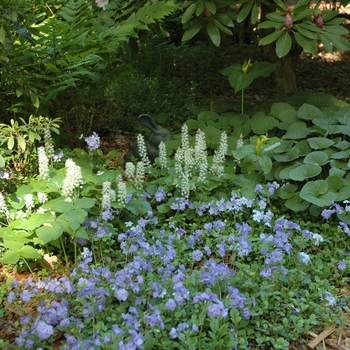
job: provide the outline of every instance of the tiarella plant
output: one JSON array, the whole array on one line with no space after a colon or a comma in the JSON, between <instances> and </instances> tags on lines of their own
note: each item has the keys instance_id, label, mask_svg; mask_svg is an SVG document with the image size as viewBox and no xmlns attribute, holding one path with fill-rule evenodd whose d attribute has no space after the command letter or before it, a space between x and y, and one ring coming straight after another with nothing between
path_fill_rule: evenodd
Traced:
<instances>
[{"instance_id":1,"label":"tiarella plant","mask_svg":"<svg viewBox=\"0 0 350 350\"><path fill-rule=\"evenodd\" d=\"M221 131L219 140L210 137L210 128L199 129L192 138L185 124L180 138L161 144L160 156L152 166L145 159L135 165L127 163L124 171L108 169L104 158L98 156L99 137L95 133L85 138L89 152L79 149L53 153L51 163L46 159L51 150L38 146L39 167L38 176L12 193L2 193L0 199L2 263L13 264L40 262L45 254L59 256L59 263L74 264L73 272L66 276L36 280L30 279L23 284L11 278L7 281L8 291L3 301L4 312L15 312L20 318L21 332L17 334L14 348L53 347L60 341L62 349L98 348L109 349L207 349L246 349L270 346L276 349L284 349L314 327L331 323L342 325L345 320L344 312L349 312L347 295L343 288L347 283L350 260L348 246L350 231L346 218L350 211L348 202L341 200L320 211L323 222L321 233L318 216L314 219L305 212L297 218L286 212L282 201L276 201L280 192L288 185L266 177L274 167L265 157L276 157L278 148L286 141L283 135L266 135L271 129L251 137L250 143L243 143L243 135L234 139L234 158L230 151L230 136ZM301 119L305 106L287 109L276 103L267 108L274 119L283 118L283 110ZM34 300L39 301L34 318L26 314L23 305L30 305ZM166 147L180 145L173 157L166 157ZM249 116L245 116L250 128L262 127L266 124L251 123ZM237 124L236 134L245 130L243 124ZM203 112L202 116L215 117L215 112ZM286 131L275 123L276 132ZM336 113L340 107L334 107L331 113ZM234 174L235 166L242 174Z\"/></svg>"}]
</instances>

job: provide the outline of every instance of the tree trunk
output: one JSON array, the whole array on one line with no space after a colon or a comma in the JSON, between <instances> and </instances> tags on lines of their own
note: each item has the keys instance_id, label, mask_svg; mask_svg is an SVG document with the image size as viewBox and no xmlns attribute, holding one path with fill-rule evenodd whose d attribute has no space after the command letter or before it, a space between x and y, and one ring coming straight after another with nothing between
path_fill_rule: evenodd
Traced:
<instances>
[{"instance_id":1,"label":"tree trunk","mask_svg":"<svg viewBox=\"0 0 350 350\"><path fill-rule=\"evenodd\" d=\"M290 94L294 93L297 89L297 84L295 71L295 67L299 57L302 51L302 49L296 42L293 37L292 46L290 52L285 56L279 59L275 51L275 42L268 45L262 46L262 56L264 60L275 63L276 61L278 65L274 73L275 80L277 89L286 94ZM265 21L267 13L271 12L270 8L263 4L261 4L261 21ZM272 29L260 29L262 36L260 37L264 37L274 31L273 27Z\"/></svg>"}]
</instances>

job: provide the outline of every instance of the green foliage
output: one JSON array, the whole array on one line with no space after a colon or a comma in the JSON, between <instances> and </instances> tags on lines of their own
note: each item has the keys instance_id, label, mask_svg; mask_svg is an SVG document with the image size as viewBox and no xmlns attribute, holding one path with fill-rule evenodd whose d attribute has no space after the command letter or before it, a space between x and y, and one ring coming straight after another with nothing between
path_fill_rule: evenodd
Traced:
<instances>
[{"instance_id":1,"label":"green foliage","mask_svg":"<svg viewBox=\"0 0 350 350\"><path fill-rule=\"evenodd\" d=\"M55 134L59 134L59 123L61 122L59 118L55 119L51 119L40 116L38 117L31 115L27 123L22 117L20 123L12 119L11 118L10 125L0 123L0 130L1 135L0 142L0 168L5 167L5 163L12 164L17 172L22 172L27 167L30 165L31 160L30 156L35 146L41 142L46 128L47 129Z\"/></svg>"},{"instance_id":2,"label":"green foliage","mask_svg":"<svg viewBox=\"0 0 350 350\"><path fill-rule=\"evenodd\" d=\"M28 342L38 347L51 346L56 337L51 335L65 333L68 337L65 345L75 342L80 345L106 343L112 348L138 340L146 348L186 349L213 348L229 349L236 346L243 349L270 347L282 350L313 328L332 323L342 324L348 311L347 295L344 288L348 283L350 258L347 254L349 228L346 222L349 210L347 200L322 217L333 217L323 221L320 235L320 217L313 218L305 211L296 215L284 210L283 203L294 196L300 181L291 179L281 188L276 181L263 183L275 168L277 155L298 160L295 164L325 166L329 160L322 154L330 149L334 154L348 150L349 140L338 140L339 130L329 138L318 134L326 132L327 126L340 126L336 118L348 116L348 106L326 95L301 95L262 106L250 116L226 113L227 103L212 104L220 112L202 111L196 120L189 121L192 127L200 127L193 139L184 124L181 135L166 143L166 148L176 148L175 157L167 157L160 153L153 166L133 168L127 165L123 171L109 169L107 160L96 148L88 153L81 149L65 150L64 158L50 165L46 179L33 176L31 181L0 197L1 263L12 264L42 262L44 254L59 256L58 265L74 263L74 273L57 279L50 277L44 281L33 281L22 287L15 280L7 282L7 294L0 288L0 299L4 313L11 311L23 318L23 304L43 300L34 319L26 318L15 346ZM320 201L327 200L327 194L343 191L343 183L336 175L310 182L314 188L305 187L301 190L312 199L316 190ZM290 124L303 121L309 131L303 140L285 137ZM262 134L252 135L257 119L269 114L274 122L264 135L267 123L263 123ZM236 140L229 139L218 127L236 134ZM241 133L252 137L243 144ZM234 165L245 174L233 174ZM310 115L317 116L318 123L314 125ZM326 116L332 119L333 123L324 123ZM236 159L231 156L233 148Z\"/></svg>"},{"instance_id":3,"label":"green foliage","mask_svg":"<svg viewBox=\"0 0 350 350\"><path fill-rule=\"evenodd\" d=\"M264 183L268 181L278 181L282 186L277 195L285 200L284 205L289 209L295 211L302 211L308 208L313 212L319 212L320 208L327 207L334 201L338 202L346 199L350 184L349 173L350 168L348 160L350 143L348 137L350 130L349 126L350 108L346 103L337 100L326 94L303 95L291 97L279 102L268 103L257 108L248 115L225 112L220 103L213 105L214 112L203 111L198 115L197 120L191 119L186 122L190 130L200 128L205 132L207 139L214 138L223 130L228 134L229 157L232 153L232 160L227 160L228 168L238 161L237 167L238 172L250 176L250 183L242 182L243 193L252 195L252 183ZM248 138L241 147L237 147L240 137ZM214 148L217 144L208 143L209 148ZM216 107L221 113L215 112Z\"/></svg>"},{"instance_id":4,"label":"green foliage","mask_svg":"<svg viewBox=\"0 0 350 350\"><path fill-rule=\"evenodd\" d=\"M260 38L259 45L267 45L276 42L276 53L279 58L286 56L291 51L293 39L305 50L312 53L316 52L317 42L321 41L328 52L333 52L333 47L343 50L350 50L349 41L343 37L349 31L340 25L345 19L336 17L339 12L327 10L318 10L319 4L311 9L308 0L299 1L296 5L287 7L283 1L272 1L254 2L247 0L234 2L218 0L204 1L191 0L183 2L184 12L182 18L185 30L182 41L190 40L203 30L215 46L219 46L223 35L233 35L233 28L235 24L239 24L245 21L249 21L260 29L273 29L273 31ZM272 10L263 21L258 24L261 5ZM321 21L315 18L321 14Z\"/></svg>"},{"instance_id":5,"label":"green foliage","mask_svg":"<svg viewBox=\"0 0 350 350\"><path fill-rule=\"evenodd\" d=\"M17 96L8 101L4 100L3 107L15 114L13 119L17 119L17 114L31 114L56 115L61 117L68 132L78 128L78 133L91 133L91 119L86 110L87 106L93 106L99 98L102 101L107 85L130 71L130 66L123 63L118 53L131 36L136 36L138 31L147 29L157 21L168 15L177 8L173 1L159 1L155 3L146 2L143 6L120 9L112 7L110 11L101 11L84 0L59 2L54 5L46 7L42 4L26 7L27 3L22 3L20 8L16 9L9 5L2 10L8 14L2 18L0 37L3 57L1 68L3 96ZM38 15L30 16L31 11L37 11ZM21 31L14 31L19 25ZM23 37L23 31L30 34ZM18 17L17 23L12 20Z\"/></svg>"}]
</instances>

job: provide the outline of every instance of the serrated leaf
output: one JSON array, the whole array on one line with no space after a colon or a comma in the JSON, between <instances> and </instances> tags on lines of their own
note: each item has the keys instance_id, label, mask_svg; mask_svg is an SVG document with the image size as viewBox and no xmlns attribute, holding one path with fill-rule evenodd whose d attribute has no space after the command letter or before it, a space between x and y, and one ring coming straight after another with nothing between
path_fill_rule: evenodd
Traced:
<instances>
[{"instance_id":1,"label":"serrated leaf","mask_svg":"<svg viewBox=\"0 0 350 350\"><path fill-rule=\"evenodd\" d=\"M278 39L276 43L276 53L279 58L281 58L287 55L289 52L291 48L292 43L292 39L289 33L288 32L284 32Z\"/></svg>"}]
</instances>

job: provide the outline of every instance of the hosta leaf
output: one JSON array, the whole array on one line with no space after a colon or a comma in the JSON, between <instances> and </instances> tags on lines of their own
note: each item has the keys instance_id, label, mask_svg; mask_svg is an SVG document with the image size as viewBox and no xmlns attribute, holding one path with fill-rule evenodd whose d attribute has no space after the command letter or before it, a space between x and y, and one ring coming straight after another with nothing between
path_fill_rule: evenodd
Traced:
<instances>
[{"instance_id":1,"label":"hosta leaf","mask_svg":"<svg viewBox=\"0 0 350 350\"><path fill-rule=\"evenodd\" d=\"M328 148L334 144L335 143L331 140L323 137L314 137L312 138L308 138L307 141L312 149L316 149L316 150Z\"/></svg>"},{"instance_id":2,"label":"hosta leaf","mask_svg":"<svg viewBox=\"0 0 350 350\"><path fill-rule=\"evenodd\" d=\"M322 168L320 166L312 164L304 164L300 166L299 165L296 169L290 170L289 175L292 180L299 181L303 181L316 176L320 174L322 172Z\"/></svg>"},{"instance_id":3,"label":"hosta leaf","mask_svg":"<svg viewBox=\"0 0 350 350\"><path fill-rule=\"evenodd\" d=\"M300 197L307 201L320 207L330 206L331 204L337 197L335 193L329 191L328 184L326 180L317 180L315 181L307 182L303 187L300 193Z\"/></svg>"},{"instance_id":4,"label":"hosta leaf","mask_svg":"<svg viewBox=\"0 0 350 350\"><path fill-rule=\"evenodd\" d=\"M328 161L328 156L325 152L319 151L315 151L306 155L306 156L304 159L304 163L308 164L323 165L327 163Z\"/></svg>"}]
</instances>

